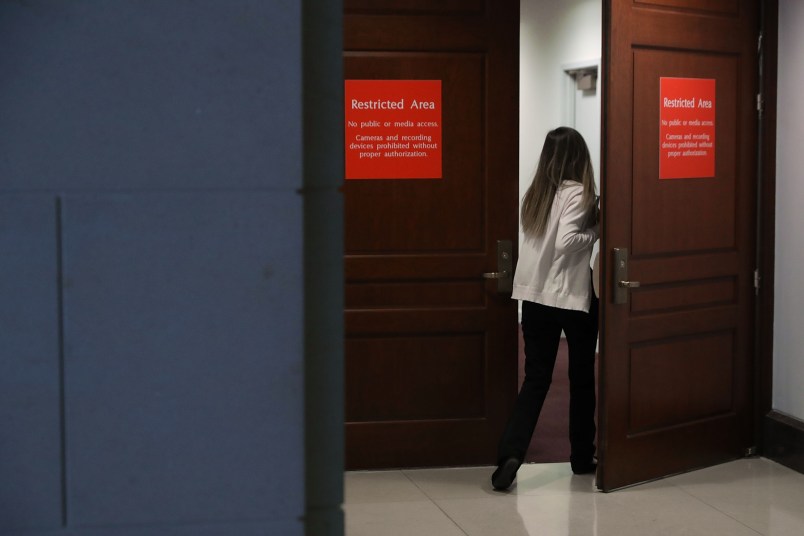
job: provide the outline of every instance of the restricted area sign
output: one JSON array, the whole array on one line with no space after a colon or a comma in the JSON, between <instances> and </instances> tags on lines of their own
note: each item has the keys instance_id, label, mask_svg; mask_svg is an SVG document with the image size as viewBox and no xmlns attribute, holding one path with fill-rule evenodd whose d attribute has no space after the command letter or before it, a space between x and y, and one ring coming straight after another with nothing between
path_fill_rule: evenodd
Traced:
<instances>
[{"instance_id":1,"label":"restricted area sign","mask_svg":"<svg viewBox=\"0 0 804 536\"><path fill-rule=\"evenodd\" d=\"M660 148L659 179L706 178L715 176L715 94L716 79L682 78L661 77L660 82Z\"/></svg>"},{"instance_id":2,"label":"restricted area sign","mask_svg":"<svg viewBox=\"0 0 804 536\"><path fill-rule=\"evenodd\" d=\"M345 80L345 165L346 179L442 179L442 96L440 80Z\"/></svg>"}]
</instances>

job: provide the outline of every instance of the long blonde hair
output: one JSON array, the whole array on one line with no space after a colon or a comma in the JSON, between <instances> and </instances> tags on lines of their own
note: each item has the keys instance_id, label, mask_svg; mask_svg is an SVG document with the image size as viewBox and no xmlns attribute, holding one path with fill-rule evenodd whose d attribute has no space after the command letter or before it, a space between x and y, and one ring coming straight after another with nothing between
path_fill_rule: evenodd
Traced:
<instances>
[{"instance_id":1,"label":"long blonde hair","mask_svg":"<svg viewBox=\"0 0 804 536\"><path fill-rule=\"evenodd\" d=\"M538 237L544 233L556 193L563 181L574 181L583 184L582 204L587 215L583 224L584 230L595 224L597 198L592 165L588 148L581 134L569 127L558 127L547 134L533 181L523 197L521 212L521 223L525 235Z\"/></svg>"}]
</instances>

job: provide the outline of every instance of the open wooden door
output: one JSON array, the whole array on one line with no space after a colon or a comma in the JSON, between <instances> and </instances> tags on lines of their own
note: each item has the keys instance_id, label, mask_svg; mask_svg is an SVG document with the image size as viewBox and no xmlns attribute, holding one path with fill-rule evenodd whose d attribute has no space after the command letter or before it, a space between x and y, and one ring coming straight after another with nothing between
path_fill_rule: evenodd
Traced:
<instances>
[{"instance_id":1,"label":"open wooden door","mask_svg":"<svg viewBox=\"0 0 804 536\"><path fill-rule=\"evenodd\" d=\"M599 486L605 491L740 457L752 446L752 370L756 192L758 3L754 0L607 0L604 5L604 173L602 177L604 232L601 254L605 292L602 308Z\"/></svg>"},{"instance_id":2,"label":"open wooden door","mask_svg":"<svg viewBox=\"0 0 804 536\"><path fill-rule=\"evenodd\" d=\"M494 463L497 442L516 395L517 323L515 301L497 287L499 280L484 279L483 274L501 271L497 258L504 252L511 263L516 252L518 227L518 0L479 0L345 0L344 32L347 91L347 143L374 144L371 132L360 121L348 122L349 110L396 107L402 96L370 98L352 103L350 81L369 92L393 91L398 87L419 87L416 81L440 81L440 89L429 102L435 102L436 118L427 121L429 130L440 135L441 163L412 179L410 170L391 158L378 168L356 163L365 178L345 181L346 467L351 469ZM407 128L418 137L414 127L399 126L401 137L391 143L405 145ZM498 250L499 240L511 241L510 252ZM361 128L368 138L353 139ZM439 143L434 135L428 146ZM359 81L384 81L374 85Z\"/></svg>"}]
</instances>

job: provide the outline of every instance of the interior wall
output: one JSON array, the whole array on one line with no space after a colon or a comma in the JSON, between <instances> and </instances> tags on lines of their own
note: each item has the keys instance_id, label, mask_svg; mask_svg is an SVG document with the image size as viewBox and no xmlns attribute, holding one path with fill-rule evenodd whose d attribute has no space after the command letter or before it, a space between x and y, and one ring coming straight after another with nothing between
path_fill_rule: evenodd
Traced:
<instances>
[{"instance_id":1,"label":"interior wall","mask_svg":"<svg viewBox=\"0 0 804 536\"><path fill-rule=\"evenodd\" d=\"M777 151L775 251L774 345L773 408L804 420L804 356L804 331L801 326L804 315L804 280L802 276L804 264L804 236L801 232L804 222L802 203L804 199L804 168L802 164L800 146L804 136L804 103L801 98L801 83L804 78L804 37L800 29L804 26L804 4L799 0L779 0L779 29Z\"/></svg>"},{"instance_id":2,"label":"interior wall","mask_svg":"<svg viewBox=\"0 0 804 536\"><path fill-rule=\"evenodd\" d=\"M567 83L569 88L574 95L574 128L582 134L589 148L598 192L600 192L600 158L601 136L601 107L602 103L601 94L601 86L602 78L598 76L594 89L587 90L577 89L576 78L566 75ZM599 74L599 68L599 64L597 68Z\"/></svg>"}]
</instances>

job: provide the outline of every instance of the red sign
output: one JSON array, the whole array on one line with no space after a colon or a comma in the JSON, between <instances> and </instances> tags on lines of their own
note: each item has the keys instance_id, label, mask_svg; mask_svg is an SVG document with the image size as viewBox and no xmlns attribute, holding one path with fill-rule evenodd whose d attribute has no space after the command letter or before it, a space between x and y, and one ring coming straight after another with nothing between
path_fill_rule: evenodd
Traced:
<instances>
[{"instance_id":1,"label":"red sign","mask_svg":"<svg viewBox=\"0 0 804 536\"><path fill-rule=\"evenodd\" d=\"M346 179L442 179L441 118L441 80L345 80L345 163Z\"/></svg>"},{"instance_id":2,"label":"red sign","mask_svg":"<svg viewBox=\"0 0 804 536\"><path fill-rule=\"evenodd\" d=\"M660 82L660 152L659 179L703 178L715 176L715 79L679 78L661 77Z\"/></svg>"}]
</instances>

